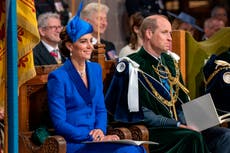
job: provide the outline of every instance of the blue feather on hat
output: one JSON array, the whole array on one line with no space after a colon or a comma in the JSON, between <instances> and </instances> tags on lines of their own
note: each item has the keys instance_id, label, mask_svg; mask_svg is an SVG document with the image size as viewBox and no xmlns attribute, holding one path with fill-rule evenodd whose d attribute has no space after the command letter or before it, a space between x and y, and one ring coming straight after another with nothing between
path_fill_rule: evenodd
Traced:
<instances>
[{"instance_id":1,"label":"blue feather on hat","mask_svg":"<svg viewBox=\"0 0 230 153\"><path fill-rule=\"evenodd\" d=\"M79 38L86 34L91 33L93 32L93 28L92 25L80 18L80 14L83 7L83 0L80 3L77 13L77 15L76 15L70 20L66 26L66 29L67 33L72 41L72 42L76 42Z\"/></svg>"}]
</instances>

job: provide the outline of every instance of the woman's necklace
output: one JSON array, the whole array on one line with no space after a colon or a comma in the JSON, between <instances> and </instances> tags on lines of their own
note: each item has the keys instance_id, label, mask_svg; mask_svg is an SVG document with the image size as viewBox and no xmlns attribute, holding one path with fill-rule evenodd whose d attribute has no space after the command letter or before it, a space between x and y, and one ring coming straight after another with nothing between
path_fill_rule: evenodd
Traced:
<instances>
[{"instance_id":1,"label":"woman's necklace","mask_svg":"<svg viewBox=\"0 0 230 153\"><path fill-rule=\"evenodd\" d=\"M76 67L76 69L80 76L82 78L86 76L86 68L85 64L81 64L83 65L78 65L80 66Z\"/></svg>"},{"instance_id":2,"label":"woman's necklace","mask_svg":"<svg viewBox=\"0 0 230 153\"><path fill-rule=\"evenodd\" d=\"M82 80L87 88L88 88L88 83L86 73L86 65L84 64L85 65L81 64L83 65L77 65L80 67L76 67L76 69Z\"/></svg>"},{"instance_id":3,"label":"woman's necklace","mask_svg":"<svg viewBox=\"0 0 230 153\"><path fill-rule=\"evenodd\" d=\"M86 70L84 68L83 71L81 71L77 70L79 74L81 77L82 78L85 76L86 72Z\"/></svg>"},{"instance_id":4,"label":"woman's necklace","mask_svg":"<svg viewBox=\"0 0 230 153\"><path fill-rule=\"evenodd\" d=\"M77 59L73 59L73 57L71 60L76 70L82 79L83 78L86 76L86 63L84 62L77 62Z\"/></svg>"}]
</instances>

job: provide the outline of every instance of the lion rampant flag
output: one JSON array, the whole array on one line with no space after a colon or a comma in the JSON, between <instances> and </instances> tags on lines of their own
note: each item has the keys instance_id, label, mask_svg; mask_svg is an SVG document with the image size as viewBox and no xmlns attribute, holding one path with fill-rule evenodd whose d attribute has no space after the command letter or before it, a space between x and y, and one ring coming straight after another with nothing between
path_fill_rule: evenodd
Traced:
<instances>
[{"instance_id":1,"label":"lion rampant flag","mask_svg":"<svg viewBox=\"0 0 230 153\"><path fill-rule=\"evenodd\" d=\"M18 29L18 79L19 87L24 83L36 75L35 69L34 66L33 55L32 50L34 47L39 41L39 36L36 17L36 12L34 4L34 0L17 0L17 9Z\"/></svg>"},{"instance_id":2,"label":"lion rampant flag","mask_svg":"<svg viewBox=\"0 0 230 153\"><path fill-rule=\"evenodd\" d=\"M34 66L33 55L32 50L34 46L38 43L40 38L38 32L36 16L36 12L34 4L34 0L17 0L17 21L18 21L17 25L18 56L18 87L19 87L28 80L32 78L36 75L36 72ZM0 34L0 91L1 89L0 96L0 107L4 106L6 97L6 56L7 52L6 43L7 40L6 35L6 0L4 0L0 2Z\"/></svg>"},{"instance_id":3,"label":"lion rampant flag","mask_svg":"<svg viewBox=\"0 0 230 153\"><path fill-rule=\"evenodd\" d=\"M0 2L0 91L1 89L0 96L0 107L2 108L4 106L6 93L6 64L5 66L6 60L6 8L5 2L4 0Z\"/></svg>"}]
</instances>

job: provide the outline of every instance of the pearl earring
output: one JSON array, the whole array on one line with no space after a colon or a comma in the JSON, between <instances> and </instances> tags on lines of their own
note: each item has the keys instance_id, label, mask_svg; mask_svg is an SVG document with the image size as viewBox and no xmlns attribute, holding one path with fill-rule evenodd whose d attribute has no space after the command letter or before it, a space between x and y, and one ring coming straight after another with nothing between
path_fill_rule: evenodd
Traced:
<instances>
[{"instance_id":1,"label":"pearl earring","mask_svg":"<svg viewBox=\"0 0 230 153\"><path fill-rule=\"evenodd\" d=\"M72 52L70 52L70 56L72 56Z\"/></svg>"}]
</instances>

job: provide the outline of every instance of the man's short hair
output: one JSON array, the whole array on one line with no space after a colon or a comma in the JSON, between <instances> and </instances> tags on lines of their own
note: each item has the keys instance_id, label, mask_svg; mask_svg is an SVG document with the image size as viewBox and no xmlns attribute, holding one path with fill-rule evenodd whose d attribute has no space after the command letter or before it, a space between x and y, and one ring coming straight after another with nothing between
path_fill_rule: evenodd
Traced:
<instances>
[{"instance_id":1,"label":"man's short hair","mask_svg":"<svg viewBox=\"0 0 230 153\"><path fill-rule=\"evenodd\" d=\"M56 13L48 12L41 14L38 16L38 28L46 27L47 25L47 20L51 18L55 18L59 20L60 20L60 15Z\"/></svg>"},{"instance_id":2,"label":"man's short hair","mask_svg":"<svg viewBox=\"0 0 230 153\"><path fill-rule=\"evenodd\" d=\"M102 10L106 12L106 15L109 11L109 7L108 6L104 4L100 4L100 6L98 3L94 2L90 3L88 3L83 9L81 12L81 15L80 16L82 19L89 18L91 19L93 13L94 14L99 12L99 7L102 12Z\"/></svg>"},{"instance_id":3,"label":"man's short hair","mask_svg":"<svg viewBox=\"0 0 230 153\"><path fill-rule=\"evenodd\" d=\"M169 19L165 16L163 15L151 15L153 16L149 16L144 19L140 27L141 35L144 40L145 31L148 29L151 29L153 33L157 28L158 26L157 23L157 18L158 20L157 16L159 17L159 16L164 18L168 20Z\"/></svg>"},{"instance_id":4,"label":"man's short hair","mask_svg":"<svg viewBox=\"0 0 230 153\"><path fill-rule=\"evenodd\" d=\"M214 17L218 14L216 14L218 9L222 9L225 10L227 16L227 9L223 6L215 6L211 11L211 17Z\"/></svg>"}]
</instances>

